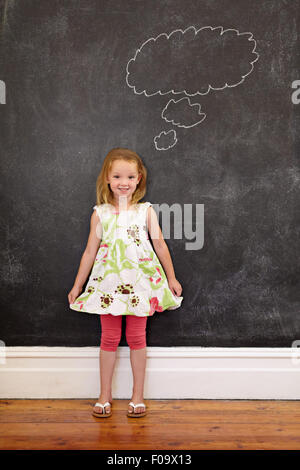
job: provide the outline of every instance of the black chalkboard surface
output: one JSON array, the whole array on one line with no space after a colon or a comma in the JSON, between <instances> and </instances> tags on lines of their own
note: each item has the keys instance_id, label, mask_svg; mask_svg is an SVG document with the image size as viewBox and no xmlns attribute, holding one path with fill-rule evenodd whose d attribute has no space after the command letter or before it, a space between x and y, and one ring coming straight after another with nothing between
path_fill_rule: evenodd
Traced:
<instances>
[{"instance_id":1,"label":"black chalkboard surface","mask_svg":"<svg viewBox=\"0 0 300 470\"><path fill-rule=\"evenodd\" d=\"M187 237L175 238L172 233L166 241L172 257L176 275L183 288L183 301L180 309L155 314L148 319L147 346L290 347L293 341L300 338L299 161L299 106L292 101L292 83L299 78L299 20L300 2L296 0L126 0L87 0L83 2L62 0L27 0L23 2L4 1L1 5L0 62L0 117L2 180L1 320L0 338L8 346L99 346L101 329L99 316L80 313L69 309L67 295L72 287L87 240L92 209L96 202L95 184L105 155L113 147L125 147L134 150L141 156L148 170L148 189L144 200L155 204L204 205L204 243L201 249L187 250ZM127 344L124 331L120 346Z\"/></svg>"}]
</instances>

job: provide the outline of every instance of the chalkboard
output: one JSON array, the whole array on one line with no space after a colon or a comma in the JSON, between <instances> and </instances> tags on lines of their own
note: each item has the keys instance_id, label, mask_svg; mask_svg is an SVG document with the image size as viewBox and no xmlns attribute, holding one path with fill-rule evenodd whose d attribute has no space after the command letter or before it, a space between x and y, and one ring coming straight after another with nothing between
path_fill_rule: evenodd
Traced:
<instances>
[{"instance_id":1,"label":"chalkboard","mask_svg":"<svg viewBox=\"0 0 300 470\"><path fill-rule=\"evenodd\" d=\"M71 290L88 237L90 219L96 200L96 179L107 151L115 147L131 148L141 156L148 171L147 200L153 204L190 205L193 209L193 230L197 224L195 217L197 204L204 206L204 244L199 250L186 249L187 237L176 238L171 234L167 241L176 275L183 288L183 301L180 309L158 313L148 318L147 346L260 347L289 347L300 335L299 197L300 193L299 147L299 105L292 98L299 75L299 0L264 0L129 0L99 1L27 0L23 2L6 1L1 4L0 67L1 93L0 116L2 179L1 321L0 338L8 346L96 346L100 344L100 316L72 311L66 295ZM127 346L124 329L120 346Z\"/></svg>"}]
</instances>

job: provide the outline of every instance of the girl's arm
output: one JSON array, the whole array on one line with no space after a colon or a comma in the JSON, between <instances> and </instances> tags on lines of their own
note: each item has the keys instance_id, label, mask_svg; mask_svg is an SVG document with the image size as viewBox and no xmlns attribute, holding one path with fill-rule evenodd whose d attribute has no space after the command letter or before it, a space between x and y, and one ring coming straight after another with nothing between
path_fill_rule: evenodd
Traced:
<instances>
[{"instance_id":1,"label":"girl's arm","mask_svg":"<svg viewBox=\"0 0 300 470\"><path fill-rule=\"evenodd\" d=\"M165 241L161 230L158 221L157 216L153 208L154 207L149 206L147 213L147 222L148 230L152 240L155 251L163 267L166 274L168 280L169 286L174 295L180 296L182 292L182 288L180 284L176 279L172 261L169 250Z\"/></svg>"},{"instance_id":2,"label":"girl's arm","mask_svg":"<svg viewBox=\"0 0 300 470\"><path fill-rule=\"evenodd\" d=\"M96 211L94 211L91 217L90 226L90 231L86 247L83 253L80 263L77 275L75 279L74 284L72 289L68 295L69 303L73 303L78 296L81 291L84 284L90 272L100 245L102 234L102 225L100 221Z\"/></svg>"}]
</instances>

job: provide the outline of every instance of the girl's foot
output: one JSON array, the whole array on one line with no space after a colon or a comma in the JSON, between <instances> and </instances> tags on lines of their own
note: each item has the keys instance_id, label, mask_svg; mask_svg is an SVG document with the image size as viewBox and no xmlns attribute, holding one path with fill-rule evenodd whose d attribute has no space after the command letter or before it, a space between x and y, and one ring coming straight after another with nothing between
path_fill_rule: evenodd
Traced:
<instances>
[{"instance_id":1,"label":"girl's foot","mask_svg":"<svg viewBox=\"0 0 300 470\"><path fill-rule=\"evenodd\" d=\"M103 412L109 414L111 410L111 406L109 406L107 405L103 410L103 408L98 406L94 406L93 411L96 413L102 414ZM102 395L102 394L98 397L100 398L96 401L104 405L104 403L108 402L112 403L112 395L108 395L110 396L108 398L107 395Z\"/></svg>"},{"instance_id":2,"label":"girl's foot","mask_svg":"<svg viewBox=\"0 0 300 470\"><path fill-rule=\"evenodd\" d=\"M136 414L145 412L145 407L141 407L141 406L135 408L135 409L130 405L128 405L128 412L134 414L132 413ZM140 398L133 396L131 400L129 400L135 404L142 403L143 403L143 397Z\"/></svg>"}]
</instances>

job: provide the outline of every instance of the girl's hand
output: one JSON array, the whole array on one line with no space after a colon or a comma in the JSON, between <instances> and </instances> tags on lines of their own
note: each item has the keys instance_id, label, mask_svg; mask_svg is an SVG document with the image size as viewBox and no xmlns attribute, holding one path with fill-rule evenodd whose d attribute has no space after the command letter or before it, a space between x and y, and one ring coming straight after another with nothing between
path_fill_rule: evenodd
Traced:
<instances>
[{"instance_id":1,"label":"girl's hand","mask_svg":"<svg viewBox=\"0 0 300 470\"><path fill-rule=\"evenodd\" d=\"M82 291L82 287L73 286L72 290L69 292L68 297L69 304L73 304L76 299L80 294Z\"/></svg>"},{"instance_id":2,"label":"girl's hand","mask_svg":"<svg viewBox=\"0 0 300 470\"><path fill-rule=\"evenodd\" d=\"M179 297L180 296L181 296L182 291L182 287L180 283L178 282L176 278L174 278L169 280L168 281L169 287L173 294L174 295Z\"/></svg>"}]
</instances>

